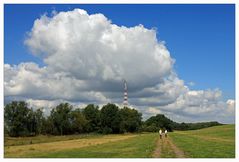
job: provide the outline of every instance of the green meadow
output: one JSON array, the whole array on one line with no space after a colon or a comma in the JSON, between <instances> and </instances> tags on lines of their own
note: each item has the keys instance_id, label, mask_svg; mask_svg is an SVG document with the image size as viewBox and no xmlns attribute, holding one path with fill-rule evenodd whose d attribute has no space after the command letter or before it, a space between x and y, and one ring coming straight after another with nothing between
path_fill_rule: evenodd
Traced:
<instances>
[{"instance_id":1,"label":"green meadow","mask_svg":"<svg viewBox=\"0 0 239 162\"><path fill-rule=\"evenodd\" d=\"M126 134L104 135L94 135L96 134L84 135L58 136L45 136L14 138L6 137L4 143L4 158L11 158L16 157L20 158L24 157L31 158L31 157L38 158L89 158L235 158L235 125L224 125L222 126L217 126L198 130L188 131L178 131L170 132L168 138L159 139L159 135L155 133Z\"/></svg>"},{"instance_id":2,"label":"green meadow","mask_svg":"<svg viewBox=\"0 0 239 162\"><path fill-rule=\"evenodd\" d=\"M201 129L202 130L184 131L176 131L170 134L170 136L175 144L176 145L185 152L188 157L197 158L235 158L235 125L225 125L221 126L217 126L209 128Z\"/></svg>"}]
</instances>

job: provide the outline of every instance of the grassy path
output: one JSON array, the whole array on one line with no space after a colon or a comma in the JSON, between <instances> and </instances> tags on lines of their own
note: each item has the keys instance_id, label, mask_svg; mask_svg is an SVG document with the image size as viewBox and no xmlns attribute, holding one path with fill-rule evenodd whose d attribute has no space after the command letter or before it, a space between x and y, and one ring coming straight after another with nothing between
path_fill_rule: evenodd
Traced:
<instances>
[{"instance_id":1,"label":"grassy path","mask_svg":"<svg viewBox=\"0 0 239 162\"><path fill-rule=\"evenodd\" d=\"M162 137L162 139L158 138L155 150L154 149L153 156L155 158L184 158L186 157L183 151L178 148L172 141L170 137L164 138L166 137Z\"/></svg>"},{"instance_id":2,"label":"grassy path","mask_svg":"<svg viewBox=\"0 0 239 162\"><path fill-rule=\"evenodd\" d=\"M175 154L177 158L185 158L186 157L183 151L176 146L172 141L169 136L167 139L168 143L168 146L169 144L171 148Z\"/></svg>"},{"instance_id":3,"label":"grassy path","mask_svg":"<svg viewBox=\"0 0 239 162\"><path fill-rule=\"evenodd\" d=\"M162 144L162 141L159 137L156 144L156 148L153 153L152 157L157 158L159 158L161 155L161 153L162 149L161 151L162 146L161 148Z\"/></svg>"}]
</instances>

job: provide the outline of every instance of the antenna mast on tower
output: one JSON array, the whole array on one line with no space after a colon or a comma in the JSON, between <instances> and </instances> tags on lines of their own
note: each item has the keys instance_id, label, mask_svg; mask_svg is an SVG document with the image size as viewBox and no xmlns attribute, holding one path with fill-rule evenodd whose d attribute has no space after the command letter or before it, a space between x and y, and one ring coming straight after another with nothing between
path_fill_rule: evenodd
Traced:
<instances>
[{"instance_id":1,"label":"antenna mast on tower","mask_svg":"<svg viewBox=\"0 0 239 162\"><path fill-rule=\"evenodd\" d=\"M123 105L126 106L128 105L128 98L127 87L127 83L125 79L123 80L124 84L124 98Z\"/></svg>"}]
</instances>

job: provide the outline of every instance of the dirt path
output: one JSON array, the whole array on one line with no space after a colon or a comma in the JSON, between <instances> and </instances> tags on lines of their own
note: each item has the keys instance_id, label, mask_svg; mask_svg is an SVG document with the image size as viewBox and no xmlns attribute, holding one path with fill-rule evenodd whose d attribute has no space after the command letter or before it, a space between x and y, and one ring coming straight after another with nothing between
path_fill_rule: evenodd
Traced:
<instances>
[{"instance_id":1,"label":"dirt path","mask_svg":"<svg viewBox=\"0 0 239 162\"><path fill-rule=\"evenodd\" d=\"M169 136L167 139L170 146L175 154L177 158L185 158L186 157L183 151L178 148L172 141Z\"/></svg>"},{"instance_id":2,"label":"dirt path","mask_svg":"<svg viewBox=\"0 0 239 162\"><path fill-rule=\"evenodd\" d=\"M155 151L153 153L152 157L157 158L184 158L186 157L183 151L178 148L172 141L170 137L165 138L164 136L162 139L158 138Z\"/></svg>"},{"instance_id":3,"label":"dirt path","mask_svg":"<svg viewBox=\"0 0 239 162\"><path fill-rule=\"evenodd\" d=\"M154 151L152 156L155 158L159 158L161 155L162 139L158 138L155 151Z\"/></svg>"}]
</instances>

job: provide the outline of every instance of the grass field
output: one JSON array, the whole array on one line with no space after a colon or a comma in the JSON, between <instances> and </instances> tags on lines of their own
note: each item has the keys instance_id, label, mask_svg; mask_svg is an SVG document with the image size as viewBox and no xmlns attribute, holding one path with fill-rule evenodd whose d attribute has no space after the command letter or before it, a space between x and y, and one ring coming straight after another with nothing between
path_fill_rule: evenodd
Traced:
<instances>
[{"instance_id":1,"label":"grass field","mask_svg":"<svg viewBox=\"0 0 239 162\"><path fill-rule=\"evenodd\" d=\"M109 158L113 157L118 158L143 158L156 157L167 158L182 157L180 158L193 157L201 158L208 157L228 157L232 158L235 157L235 125L226 125L222 126L218 126L199 130L189 131L177 131L170 133L168 138L159 139L157 133L128 134L120 135L82 135L60 136L40 136L36 137L14 138L6 137L4 144L4 158L15 157L46 157L53 158L51 157L76 158Z\"/></svg>"},{"instance_id":2,"label":"grass field","mask_svg":"<svg viewBox=\"0 0 239 162\"><path fill-rule=\"evenodd\" d=\"M106 158L110 157L115 158L119 157L130 158L138 158L151 157L152 151L154 150L156 139L157 141L157 134L143 134L139 135L134 136L136 137L125 139L127 140L121 140L100 145L96 145L83 148L75 149L64 151L55 152L50 154L43 154L37 157L77 157L86 158L90 157L99 158Z\"/></svg>"},{"instance_id":3,"label":"grass field","mask_svg":"<svg viewBox=\"0 0 239 162\"><path fill-rule=\"evenodd\" d=\"M96 134L83 134L79 135L75 135L59 136L47 136L41 135L33 137L17 137L17 138L6 136L4 139L4 146L13 146L24 145L40 143L44 143L60 141L73 140L75 139L88 138L100 137L102 135Z\"/></svg>"},{"instance_id":4,"label":"grass field","mask_svg":"<svg viewBox=\"0 0 239 162\"><path fill-rule=\"evenodd\" d=\"M6 157L150 157L151 153L155 146L155 142L159 136L154 133L146 134L136 134L114 135L101 135L95 136L95 135L83 138L82 137L77 139L60 141L50 142L46 137L46 142L41 141L41 143L31 144L26 144L15 146L5 146L4 153ZM15 139L18 144L20 139ZM14 143L9 141L5 143Z\"/></svg>"},{"instance_id":5,"label":"grass field","mask_svg":"<svg viewBox=\"0 0 239 162\"><path fill-rule=\"evenodd\" d=\"M170 134L170 136L175 145L176 145L182 150L183 150L188 157L205 158L234 158L235 156L235 125L224 125L222 126L217 126L209 128L199 130L187 131L176 131Z\"/></svg>"}]
</instances>

